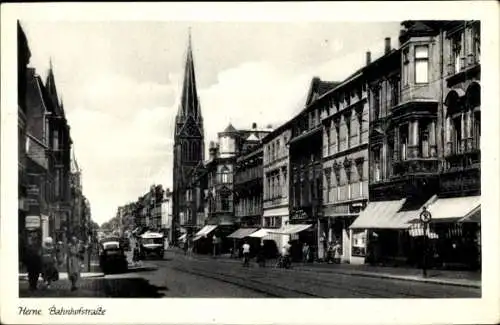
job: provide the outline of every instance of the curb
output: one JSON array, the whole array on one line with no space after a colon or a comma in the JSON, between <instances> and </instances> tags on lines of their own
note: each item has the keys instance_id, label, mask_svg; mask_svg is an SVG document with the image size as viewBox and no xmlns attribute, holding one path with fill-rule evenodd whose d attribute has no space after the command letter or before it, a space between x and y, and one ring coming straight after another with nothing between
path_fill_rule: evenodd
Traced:
<instances>
[{"instance_id":1,"label":"curb","mask_svg":"<svg viewBox=\"0 0 500 325\"><path fill-rule=\"evenodd\" d=\"M429 278L427 279L423 278L419 278L412 276L402 276L387 274L381 274L365 272L353 271L355 272L348 272L341 270L331 270L325 271L319 270L303 269L297 268L300 270L308 272L325 273L334 273L353 276L387 279L406 281L413 282L418 282L436 284L442 285L455 286L475 288L480 288L482 287L481 283L468 283L458 282L451 280L442 280Z\"/></svg>"},{"instance_id":2,"label":"curb","mask_svg":"<svg viewBox=\"0 0 500 325\"><path fill-rule=\"evenodd\" d=\"M105 277L104 276L105 274L101 272L97 272L99 273L83 273L80 275L80 279L95 278ZM18 277L19 281L28 281L28 275L19 275ZM60 273L60 280L64 280L68 279L68 277L66 273L62 273L61 275ZM38 280L40 281L41 279L43 282L43 278L40 276Z\"/></svg>"}]
</instances>

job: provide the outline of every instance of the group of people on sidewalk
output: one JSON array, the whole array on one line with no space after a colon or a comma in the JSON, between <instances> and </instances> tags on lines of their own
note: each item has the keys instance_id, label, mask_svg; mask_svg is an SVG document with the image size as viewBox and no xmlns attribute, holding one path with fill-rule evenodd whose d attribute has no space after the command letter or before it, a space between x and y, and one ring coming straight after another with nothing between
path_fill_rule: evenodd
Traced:
<instances>
[{"instance_id":1,"label":"group of people on sidewalk","mask_svg":"<svg viewBox=\"0 0 500 325\"><path fill-rule=\"evenodd\" d=\"M78 240L76 236L72 236L68 243L64 243L60 241L55 244L51 236L44 238L41 247L36 243L28 241L24 256L23 262L26 267L28 273L29 289L33 291L38 289L38 281L41 274L45 288L50 288L51 283L59 280L59 270L66 266L68 277L71 282L71 291L77 290L77 283L80 277L81 270L84 266L84 255L86 248L81 241Z\"/></svg>"},{"instance_id":2,"label":"group of people on sidewalk","mask_svg":"<svg viewBox=\"0 0 500 325\"><path fill-rule=\"evenodd\" d=\"M340 263L342 249L339 242L335 241L336 242L330 242L326 251L325 261L329 264L335 263L336 264ZM279 267L289 268L291 265L291 250L292 246L289 240L282 248L276 266ZM248 268L250 260L250 251L251 247L247 240L242 246L243 260L243 266ZM312 259L311 248L306 242L302 247L302 263L309 263ZM262 241L259 250L256 256L258 266L265 267L266 259L264 247L264 243Z\"/></svg>"}]
</instances>

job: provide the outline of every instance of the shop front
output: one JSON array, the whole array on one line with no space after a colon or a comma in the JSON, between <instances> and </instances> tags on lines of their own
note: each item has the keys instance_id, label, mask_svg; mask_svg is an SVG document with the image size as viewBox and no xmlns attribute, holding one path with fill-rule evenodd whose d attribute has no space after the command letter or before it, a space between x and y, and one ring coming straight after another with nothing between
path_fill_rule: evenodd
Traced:
<instances>
[{"instance_id":1,"label":"shop front","mask_svg":"<svg viewBox=\"0 0 500 325\"><path fill-rule=\"evenodd\" d=\"M433 254L434 260L434 264L438 267L448 269L462 269L479 270L481 267L481 196L468 196L464 197L439 198L427 208L432 215L432 220L430 224L430 230L437 235L436 243Z\"/></svg>"},{"instance_id":2,"label":"shop front","mask_svg":"<svg viewBox=\"0 0 500 325\"><path fill-rule=\"evenodd\" d=\"M302 260L302 248L305 243L312 243L314 238L315 238L314 234L315 232L312 224L287 224L278 229L272 229L268 233L281 235L287 238L285 242L290 242L291 246L290 253L293 261L298 261Z\"/></svg>"}]
</instances>

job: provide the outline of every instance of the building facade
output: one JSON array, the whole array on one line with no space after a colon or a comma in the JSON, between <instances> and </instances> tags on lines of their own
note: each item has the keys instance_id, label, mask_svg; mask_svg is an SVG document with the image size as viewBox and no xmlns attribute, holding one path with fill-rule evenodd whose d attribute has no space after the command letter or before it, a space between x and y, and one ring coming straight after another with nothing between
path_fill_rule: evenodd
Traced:
<instances>
[{"instance_id":1,"label":"building facade","mask_svg":"<svg viewBox=\"0 0 500 325\"><path fill-rule=\"evenodd\" d=\"M194 168L204 161L204 134L203 121L200 104L197 92L194 64L191 42L191 36L189 36L189 41L186 60L183 85L180 104L175 120L174 148L173 161L173 194L172 198L173 208L173 220L172 225L174 242L179 236L180 219L184 218L183 213L186 209L186 187L189 181L189 176Z\"/></svg>"},{"instance_id":2,"label":"building facade","mask_svg":"<svg viewBox=\"0 0 500 325\"><path fill-rule=\"evenodd\" d=\"M287 144L289 148L290 172L290 178L289 223L307 225L311 227L291 237L298 240L297 248L305 242L314 250L313 256L318 259L324 259L327 241L328 223L323 214L323 168L322 164L323 152L323 130L321 118L323 111L323 95L337 86L339 82L324 82L317 78L313 78L308 94L304 110L291 120L291 137Z\"/></svg>"},{"instance_id":3,"label":"building facade","mask_svg":"<svg viewBox=\"0 0 500 325\"><path fill-rule=\"evenodd\" d=\"M350 228L365 237L366 251L366 260L372 263L405 263L419 266L432 250L431 263L441 266L459 264L477 268L480 231L480 105L479 22L451 21L408 21L402 23L399 48L388 53L365 69L370 91L370 204ZM417 218L424 207L433 215L429 233L425 234ZM424 249L423 236L430 238L430 246ZM465 217L468 222L457 222Z\"/></svg>"},{"instance_id":4,"label":"building facade","mask_svg":"<svg viewBox=\"0 0 500 325\"><path fill-rule=\"evenodd\" d=\"M241 227L260 227L262 215L263 179L262 173L263 171L263 151L259 140L255 137L256 142L252 147L248 147L246 154L242 155L238 157L236 163L234 183L235 201L235 216L237 221Z\"/></svg>"},{"instance_id":5,"label":"building facade","mask_svg":"<svg viewBox=\"0 0 500 325\"><path fill-rule=\"evenodd\" d=\"M323 213L326 224L325 243L338 242L341 246L341 258L343 262L355 262L356 256L360 255L356 241L352 241L352 234L349 228L354 220L365 207L369 198L368 187L368 138L369 118L366 80L361 68L332 90L323 96L318 104L323 107L322 118L323 130ZM367 59L371 58L368 52Z\"/></svg>"},{"instance_id":6,"label":"building facade","mask_svg":"<svg viewBox=\"0 0 500 325\"><path fill-rule=\"evenodd\" d=\"M278 229L289 222L289 185L290 169L289 152L287 144L291 137L291 127L290 123L285 123L264 138L262 142L263 150L263 211L261 225L266 229ZM281 248L286 243L288 236L279 234L271 233L262 238L274 242L275 250L275 254L279 253Z\"/></svg>"}]
</instances>

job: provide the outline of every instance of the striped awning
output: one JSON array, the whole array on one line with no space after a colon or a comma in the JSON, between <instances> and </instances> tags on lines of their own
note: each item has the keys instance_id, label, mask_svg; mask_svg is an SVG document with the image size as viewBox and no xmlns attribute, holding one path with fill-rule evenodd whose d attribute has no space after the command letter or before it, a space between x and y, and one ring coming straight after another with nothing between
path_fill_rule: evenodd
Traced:
<instances>
[{"instance_id":1,"label":"striped awning","mask_svg":"<svg viewBox=\"0 0 500 325\"><path fill-rule=\"evenodd\" d=\"M380 201L370 202L364 210L359 215L350 227L352 229L397 229L400 223L396 215L407 199L400 199L402 200L384 201Z\"/></svg>"},{"instance_id":2,"label":"striped awning","mask_svg":"<svg viewBox=\"0 0 500 325\"><path fill-rule=\"evenodd\" d=\"M428 211L432 214L432 222L456 222L470 215L472 216L474 211L476 211L480 208L481 202L481 196L469 196L467 197L443 198L438 199L432 204L428 207Z\"/></svg>"},{"instance_id":3,"label":"striped awning","mask_svg":"<svg viewBox=\"0 0 500 325\"><path fill-rule=\"evenodd\" d=\"M241 228L239 229L227 236L228 238L241 239L242 239L257 231L259 229L257 228Z\"/></svg>"},{"instance_id":4,"label":"striped awning","mask_svg":"<svg viewBox=\"0 0 500 325\"><path fill-rule=\"evenodd\" d=\"M309 224L289 224L277 229L270 229L267 233L272 233L288 235L298 233L311 227L313 225Z\"/></svg>"}]
</instances>

